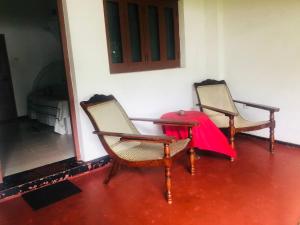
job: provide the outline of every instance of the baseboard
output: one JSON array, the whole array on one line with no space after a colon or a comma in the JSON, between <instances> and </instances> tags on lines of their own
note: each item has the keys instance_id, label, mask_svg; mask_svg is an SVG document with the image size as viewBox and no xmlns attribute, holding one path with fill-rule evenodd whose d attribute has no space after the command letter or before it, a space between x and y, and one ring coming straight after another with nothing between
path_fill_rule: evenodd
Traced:
<instances>
[{"instance_id":1,"label":"baseboard","mask_svg":"<svg viewBox=\"0 0 300 225\"><path fill-rule=\"evenodd\" d=\"M259 136L251 134L245 133L238 133L237 136L246 136L255 138L268 141L270 139L268 138ZM300 148L300 145L299 144L295 144L293 143L287 142L276 140L275 139L275 143L281 144L284 145L293 147Z\"/></svg>"},{"instance_id":2,"label":"baseboard","mask_svg":"<svg viewBox=\"0 0 300 225\"><path fill-rule=\"evenodd\" d=\"M109 156L105 156L88 162L76 162L76 164L73 164L71 168L66 168L66 169L47 176L41 177L38 179L26 182L22 184L12 185L13 184L6 185L4 179L4 183L0 185L0 201L6 198L16 196L29 191L35 190L44 186L50 185L67 179L71 177L91 171L95 169L100 168L107 164L110 160Z\"/></svg>"}]
</instances>

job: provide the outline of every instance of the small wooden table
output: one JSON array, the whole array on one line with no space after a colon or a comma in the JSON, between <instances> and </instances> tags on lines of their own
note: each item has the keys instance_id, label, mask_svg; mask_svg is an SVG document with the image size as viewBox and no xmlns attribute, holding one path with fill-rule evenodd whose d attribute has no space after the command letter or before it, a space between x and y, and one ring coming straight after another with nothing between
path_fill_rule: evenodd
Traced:
<instances>
[{"instance_id":1,"label":"small wooden table","mask_svg":"<svg viewBox=\"0 0 300 225\"><path fill-rule=\"evenodd\" d=\"M236 159L236 152L229 144L227 139L223 133L219 129L203 112L195 111L184 111L183 114L176 112L170 112L165 114L160 117L163 119L175 119L187 121L195 121L199 122L199 125L192 128L192 134L193 136L190 147L197 148L201 150L206 150L215 152L223 154L229 156L231 160ZM164 126L163 128L165 135L172 136L178 139L183 139L188 137L188 129L184 127L180 127Z\"/></svg>"}]
</instances>

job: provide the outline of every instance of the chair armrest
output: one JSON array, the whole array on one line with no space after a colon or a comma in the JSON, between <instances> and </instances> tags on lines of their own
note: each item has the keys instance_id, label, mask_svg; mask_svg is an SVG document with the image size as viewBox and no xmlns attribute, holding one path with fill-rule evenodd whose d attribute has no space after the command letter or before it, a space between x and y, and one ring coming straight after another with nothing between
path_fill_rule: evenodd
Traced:
<instances>
[{"instance_id":1,"label":"chair armrest","mask_svg":"<svg viewBox=\"0 0 300 225\"><path fill-rule=\"evenodd\" d=\"M237 116L238 114L234 112L232 112L225 110L209 106L203 105L202 103L201 107L206 109L221 113L225 115L226 116L232 117L233 116Z\"/></svg>"},{"instance_id":2,"label":"chair armrest","mask_svg":"<svg viewBox=\"0 0 300 225\"><path fill-rule=\"evenodd\" d=\"M149 122L153 122L154 124L163 125L174 126L178 126L191 127L199 125L199 123L195 121L186 121L180 120L162 119L158 119L140 118L130 118L130 120L137 121Z\"/></svg>"},{"instance_id":3,"label":"chair armrest","mask_svg":"<svg viewBox=\"0 0 300 225\"><path fill-rule=\"evenodd\" d=\"M275 107L268 106L254 103L247 102L236 100L232 100L237 103L244 104L244 105L256 108L269 111L272 112L279 112L280 110L279 108Z\"/></svg>"},{"instance_id":4,"label":"chair armrest","mask_svg":"<svg viewBox=\"0 0 300 225\"><path fill-rule=\"evenodd\" d=\"M123 141L140 141L151 142L160 143L169 144L175 141L175 139L174 137L166 136L160 135L162 136L150 135L131 134L121 133L110 132L100 131L95 131L92 133L103 136L108 136L121 137L119 138Z\"/></svg>"}]
</instances>

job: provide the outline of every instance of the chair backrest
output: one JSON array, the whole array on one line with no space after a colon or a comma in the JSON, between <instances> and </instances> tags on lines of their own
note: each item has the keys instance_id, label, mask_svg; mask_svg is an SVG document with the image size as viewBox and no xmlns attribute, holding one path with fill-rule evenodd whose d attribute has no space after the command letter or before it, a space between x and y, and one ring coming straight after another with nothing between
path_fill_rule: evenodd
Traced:
<instances>
[{"instance_id":1,"label":"chair backrest","mask_svg":"<svg viewBox=\"0 0 300 225\"><path fill-rule=\"evenodd\" d=\"M218 81L209 79L199 83L195 83L194 86L195 87L199 102L201 111L202 111L209 115L209 116L213 116L220 113L205 109L201 107L202 104L205 105L225 110L232 112L238 113L229 90L224 80Z\"/></svg>"},{"instance_id":2,"label":"chair backrest","mask_svg":"<svg viewBox=\"0 0 300 225\"><path fill-rule=\"evenodd\" d=\"M126 113L114 96L110 95L106 96L107 95L95 95L88 100L89 101L84 101L80 103L80 104L90 119L96 131L101 131L121 133L134 134L140 134L136 128L128 117ZM111 150L115 144L119 143L119 137L106 136L100 139L105 148L107 144ZM105 141L105 143L102 142Z\"/></svg>"}]
</instances>

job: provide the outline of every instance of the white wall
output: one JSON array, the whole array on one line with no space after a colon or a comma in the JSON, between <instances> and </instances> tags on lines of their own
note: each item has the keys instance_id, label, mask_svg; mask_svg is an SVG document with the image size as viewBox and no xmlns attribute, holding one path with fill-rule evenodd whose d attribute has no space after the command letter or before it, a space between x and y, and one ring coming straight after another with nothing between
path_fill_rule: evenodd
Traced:
<instances>
[{"instance_id":1,"label":"white wall","mask_svg":"<svg viewBox=\"0 0 300 225\"><path fill-rule=\"evenodd\" d=\"M77 109L81 151L84 160L89 160L102 156L106 154L100 144L96 136L92 134L92 127L90 122L84 113L79 107L79 102L87 99L95 93L114 94L123 106L130 116L145 117L158 117L165 112L183 109L192 109L194 98L192 83L206 78L205 76L209 63L206 58L206 53L211 52L215 50L206 45L207 39L206 34L210 32L214 32L214 26L205 26L209 23L205 19L207 13L205 10L205 2L202 0L188 0L180 1L180 35L183 66L182 68L123 74L110 75L109 68L102 1L96 0L65 0L64 4L68 35L69 52L71 56L73 68L72 68L74 80L76 96L75 102ZM160 132L158 129L151 129L145 125L138 126L144 131L149 133ZM210 60L215 60L213 56Z\"/></svg>"},{"instance_id":2,"label":"white wall","mask_svg":"<svg viewBox=\"0 0 300 225\"><path fill-rule=\"evenodd\" d=\"M51 61L55 60L62 59L61 48L59 43L55 36L50 33L48 29L48 22L51 15L51 8L55 8L56 0L47 0L43 1L35 0L22 1L14 0L4 0L0 2L0 33L5 35L6 42L9 60L16 104L18 116L22 116L27 114L27 96L30 92L33 84L34 79L40 70Z\"/></svg>"},{"instance_id":3,"label":"white wall","mask_svg":"<svg viewBox=\"0 0 300 225\"><path fill-rule=\"evenodd\" d=\"M224 71L225 77L232 91L233 96L239 99L281 107L281 111L275 115L277 123L277 127L275 131L275 137L279 140L300 144L300 119L299 115L300 107L299 99L300 95L300 62L300 0L227 0L223 2L223 8L224 52L225 67ZM246 114L245 109L241 109L248 118L262 118L258 112L253 110ZM255 134L264 136L268 135L267 130L264 132L255 132ZM268 118L268 114L263 114L264 118Z\"/></svg>"},{"instance_id":4,"label":"white wall","mask_svg":"<svg viewBox=\"0 0 300 225\"><path fill-rule=\"evenodd\" d=\"M296 113L300 110L300 106L297 102L300 91L297 87L300 80L300 66L297 60L300 58L300 31L299 22L300 2L295 0L278 1L266 0L179 0L180 10L180 32L182 59L182 68L125 74L110 75L109 70L102 1L94 0L63 0L68 36L69 53L71 59L73 82L75 91L80 143L83 160L90 160L106 154L96 136L92 135L92 126L84 113L79 107L79 102L87 99L95 93L114 94L119 100L130 116L158 117L165 112L194 107L195 97L192 85L194 81L199 81L207 78L226 79L234 97L239 99L277 106L281 108L281 112L276 115L277 125L275 137L279 140L300 144L299 134L300 128ZM251 119L268 119L268 114L247 108L248 112L241 106L241 112ZM138 124L139 128L146 133L158 133L160 129L152 129L145 125ZM268 136L268 131L259 131L254 134Z\"/></svg>"}]
</instances>

